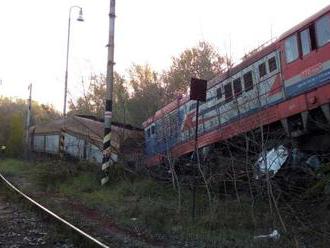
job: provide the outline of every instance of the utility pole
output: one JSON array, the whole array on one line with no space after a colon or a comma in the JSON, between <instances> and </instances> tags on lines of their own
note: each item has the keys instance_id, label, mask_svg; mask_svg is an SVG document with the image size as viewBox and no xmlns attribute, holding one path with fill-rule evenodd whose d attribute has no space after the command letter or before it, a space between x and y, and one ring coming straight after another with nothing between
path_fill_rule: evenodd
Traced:
<instances>
[{"instance_id":1,"label":"utility pole","mask_svg":"<svg viewBox=\"0 0 330 248\"><path fill-rule=\"evenodd\" d=\"M30 83L28 87L29 92L28 107L27 113L26 128L26 158L29 158L29 149L30 151L29 142L29 129L31 124L32 106L32 83Z\"/></svg>"},{"instance_id":2,"label":"utility pole","mask_svg":"<svg viewBox=\"0 0 330 248\"><path fill-rule=\"evenodd\" d=\"M113 78L114 56L114 40L115 18L115 0L110 0L109 27L109 39L107 47L108 47L107 73L106 76L106 102L104 118L104 130L103 149L103 153L102 170L104 175L101 181L102 185L109 181L109 167L115 162L113 158L115 154L112 154L111 147L111 133L112 111L112 102L113 82Z\"/></svg>"}]
</instances>

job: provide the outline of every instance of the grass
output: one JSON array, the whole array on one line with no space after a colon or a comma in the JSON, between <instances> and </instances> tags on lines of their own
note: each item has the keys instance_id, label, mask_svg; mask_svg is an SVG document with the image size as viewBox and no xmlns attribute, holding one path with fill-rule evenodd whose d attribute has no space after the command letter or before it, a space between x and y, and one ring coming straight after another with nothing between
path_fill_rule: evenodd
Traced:
<instances>
[{"instance_id":1,"label":"grass","mask_svg":"<svg viewBox=\"0 0 330 248\"><path fill-rule=\"evenodd\" d=\"M306 193L306 197L318 197L323 194L327 185L330 185L330 163L327 163L320 167L317 173L321 178L321 179L309 188Z\"/></svg>"},{"instance_id":2,"label":"grass","mask_svg":"<svg viewBox=\"0 0 330 248\"><path fill-rule=\"evenodd\" d=\"M6 160L0 160L0 167L1 171L0 172L4 172L9 176L18 176L23 175L27 173L27 164L22 161L12 159L8 159Z\"/></svg>"},{"instance_id":3,"label":"grass","mask_svg":"<svg viewBox=\"0 0 330 248\"><path fill-rule=\"evenodd\" d=\"M178 211L177 194L171 185L161 184L149 178L128 177L120 166L113 169L110 182L104 186L100 186L97 174L99 170L96 166L83 163L76 164L59 162L47 162L31 164L15 160L1 160L0 165L0 171L12 176L23 176L33 183L34 190L45 191L59 193L82 202L88 207L100 210L113 218L116 223L125 228L139 230L146 236L153 238L170 239L178 246L184 245L186 241L197 247L233 247L285 247L289 241L287 237L282 238L281 241L270 243L256 243L252 237L263 232L272 232L269 228L277 224L269 213L267 202L259 202L255 205L252 212L251 199L242 197L240 203L235 200L214 200L214 211L209 211L205 189L199 189L197 193L197 215L194 222L191 217L192 193L184 187L182 194L182 209ZM254 219L251 217L254 212Z\"/></svg>"}]
</instances>

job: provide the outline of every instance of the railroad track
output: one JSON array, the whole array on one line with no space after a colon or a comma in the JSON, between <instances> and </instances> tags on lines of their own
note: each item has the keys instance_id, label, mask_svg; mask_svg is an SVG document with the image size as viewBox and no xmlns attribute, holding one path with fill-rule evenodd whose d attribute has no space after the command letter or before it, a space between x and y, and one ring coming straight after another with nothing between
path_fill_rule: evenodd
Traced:
<instances>
[{"instance_id":1,"label":"railroad track","mask_svg":"<svg viewBox=\"0 0 330 248\"><path fill-rule=\"evenodd\" d=\"M4 184L9 189L14 192L27 203L28 203L48 217L48 221L61 225L68 230L82 238L81 244L87 243L90 245L86 247L97 247L108 248L109 246L101 242L95 238L80 229L57 215L28 196L22 192L17 188L7 179L0 173L0 182ZM12 215L16 210L8 210L6 206L2 206L2 208L0 203L0 218L2 214L3 215ZM24 238L24 242L29 243L29 238ZM34 247L38 245L42 246L44 244L34 244ZM8 236L13 235L17 235L13 232ZM4 244L0 243L0 247L3 247ZM12 247L18 247L17 245ZM12 216L9 217L12 218ZM15 223L18 224L20 223ZM16 234L19 235L21 234Z\"/></svg>"}]
</instances>

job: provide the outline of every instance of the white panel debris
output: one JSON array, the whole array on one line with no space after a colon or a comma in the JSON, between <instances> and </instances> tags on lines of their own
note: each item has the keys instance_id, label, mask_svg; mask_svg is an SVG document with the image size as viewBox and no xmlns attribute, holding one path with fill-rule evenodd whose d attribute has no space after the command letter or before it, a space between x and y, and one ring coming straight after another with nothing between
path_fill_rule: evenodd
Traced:
<instances>
[{"instance_id":1,"label":"white panel debris","mask_svg":"<svg viewBox=\"0 0 330 248\"><path fill-rule=\"evenodd\" d=\"M259 172L263 174L268 172L271 175L275 175L277 172L283 165L286 161L289 155L288 149L281 145L280 146L269 151L264 154L265 155L261 154L258 159L256 164L259 170Z\"/></svg>"},{"instance_id":2,"label":"white panel debris","mask_svg":"<svg viewBox=\"0 0 330 248\"><path fill-rule=\"evenodd\" d=\"M272 233L264 235L262 235L254 236L254 239L269 239L278 240L280 237L280 233L275 229Z\"/></svg>"}]
</instances>

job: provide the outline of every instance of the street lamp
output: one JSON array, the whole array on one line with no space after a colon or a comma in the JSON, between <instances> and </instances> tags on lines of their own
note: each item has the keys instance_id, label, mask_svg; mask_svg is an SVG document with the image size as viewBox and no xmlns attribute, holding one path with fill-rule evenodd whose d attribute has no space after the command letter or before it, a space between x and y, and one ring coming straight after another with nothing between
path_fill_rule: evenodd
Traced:
<instances>
[{"instance_id":1,"label":"street lamp","mask_svg":"<svg viewBox=\"0 0 330 248\"><path fill-rule=\"evenodd\" d=\"M79 15L77 19L77 21L83 22L84 21L83 16L82 8L78 6L71 6L69 10L68 28L67 45L66 64L65 78L64 97L64 101L63 114L64 118L66 116L66 112L67 94L68 74L68 70L69 52L70 32L71 20L71 15L72 9L77 8L79 9Z\"/></svg>"}]
</instances>

